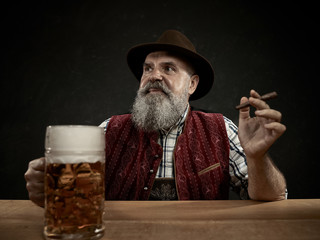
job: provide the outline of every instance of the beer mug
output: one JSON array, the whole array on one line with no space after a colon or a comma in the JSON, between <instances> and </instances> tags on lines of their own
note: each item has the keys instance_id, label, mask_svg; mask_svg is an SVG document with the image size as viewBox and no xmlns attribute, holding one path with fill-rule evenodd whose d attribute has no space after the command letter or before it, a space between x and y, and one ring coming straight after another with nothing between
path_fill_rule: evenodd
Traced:
<instances>
[{"instance_id":1,"label":"beer mug","mask_svg":"<svg viewBox=\"0 0 320 240\"><path fill-rule=\"evenodd\" d=\"M104 211L105 189L104 177L105 175L105 140L103 128L91 126L70 125L68 126L48 126L46 131L45 148L45 218L44 235L46 239L98 239L102 237L104 233L104 226L103 219Z\"/></svg>"}]
</instances>

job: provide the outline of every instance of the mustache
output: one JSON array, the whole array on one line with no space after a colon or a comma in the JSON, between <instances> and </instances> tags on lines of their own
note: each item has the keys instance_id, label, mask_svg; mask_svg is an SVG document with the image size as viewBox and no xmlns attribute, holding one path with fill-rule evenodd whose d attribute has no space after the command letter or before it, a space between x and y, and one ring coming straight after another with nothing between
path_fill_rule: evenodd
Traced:
<instances>
[{"instance_id":1,"label":"mustache","mask_svg":"<svg viewBox=\"0 0 320 240\"><path fill-rule=\"evenodd\" d=\"M170 96L172 93L168 88L163 82L155 81L153 82L149 81L143 88L138 91L144 95L144 96L148 94L150 89L152 88L155 89L159 89L164 92L167 96Z\"/></svg>"}]
</instances>

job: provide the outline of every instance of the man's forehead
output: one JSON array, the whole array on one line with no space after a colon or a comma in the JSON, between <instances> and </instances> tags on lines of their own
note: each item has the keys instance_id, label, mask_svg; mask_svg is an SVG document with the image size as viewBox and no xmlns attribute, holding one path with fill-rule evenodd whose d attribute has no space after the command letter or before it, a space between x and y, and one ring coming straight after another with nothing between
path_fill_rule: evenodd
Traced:
<instances>
[{"instance_id":1,"label":"man's forehead","mask_svg":"<svg viewBox=\"0 0 320 240\"><path fill-rule=\"evenodd\" d=\"M169 59L178 61L182 61L185 62L184 59L183 59L176 54L172 53L173 52L163 51L155 51L157 52L152 52L147 55L145 61L156 59Z\"/></svg>"}]
</instances>

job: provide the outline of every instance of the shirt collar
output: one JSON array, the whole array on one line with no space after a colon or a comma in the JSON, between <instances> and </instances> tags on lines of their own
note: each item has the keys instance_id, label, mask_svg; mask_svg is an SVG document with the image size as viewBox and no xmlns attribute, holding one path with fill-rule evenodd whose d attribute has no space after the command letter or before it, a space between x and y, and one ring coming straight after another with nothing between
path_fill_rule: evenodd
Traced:
<instances>
[{"instance_id":1,"label":"shirt collar","mask_svg":"<svg viewBox=\"0 0 320 240\"><path fill-rule=\"evenodd\" d=\"M161 134L165 134L165 135L169 134L172 130L183 126L185 121L188 114L189 108L189 103L188 103L184 112L180 117L176 123L171 127L168 130L162 129L159 130Z\"/></svg>"}]
</instances>

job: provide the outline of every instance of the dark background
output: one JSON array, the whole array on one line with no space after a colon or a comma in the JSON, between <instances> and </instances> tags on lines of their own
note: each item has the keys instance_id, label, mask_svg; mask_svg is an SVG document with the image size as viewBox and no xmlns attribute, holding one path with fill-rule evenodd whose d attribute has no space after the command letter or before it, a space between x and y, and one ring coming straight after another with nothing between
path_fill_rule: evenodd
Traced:
<instances>
[{"instance_id":1,"label":"dark background","mask_svg":"<svg viewBox=\"0 0 320 240\"><path fill-rule=\"evenodd\" d=\"M175 1L171 0L159 1L66 1L27 1L10 3L2 7L1 22L2 49L1 54L1 94L0 199L24 199L28 197L25 187L24 173L30 160L43 156L45 129L47 125L64 124L77 124L98 125L111 115L129 112L138 84L126 65L126 51L135 44L155 41L165 29L178 29L189 37L199 52L211 62L215 70L215 81L213 89L206 97L191 104L195 107L221 113L238 123L238 113L234 108L242 96L247 95L252 88L262 93L277 91L279 95L278 99L270 101L270 105L283 113L283 121L287 128L286 133L275 143L270 152L274 161L286 177L289 191L289 198L320 198L318 181L316 176L319 166L319 157L316 140L318 115L315 115L317 93L316 58L315 36L318 29L315 23L314 6L309 5L304 1L251 1L239 0Z\"/></svg>"}]
</instances>

